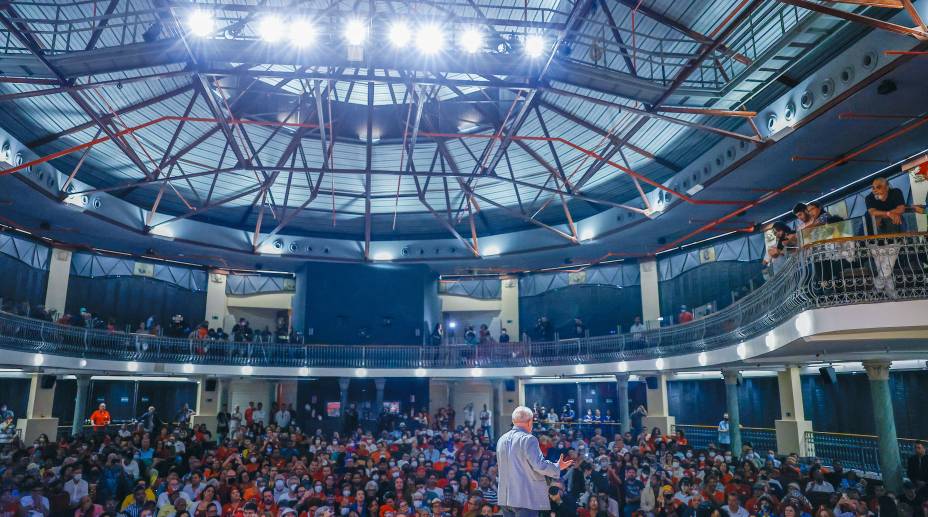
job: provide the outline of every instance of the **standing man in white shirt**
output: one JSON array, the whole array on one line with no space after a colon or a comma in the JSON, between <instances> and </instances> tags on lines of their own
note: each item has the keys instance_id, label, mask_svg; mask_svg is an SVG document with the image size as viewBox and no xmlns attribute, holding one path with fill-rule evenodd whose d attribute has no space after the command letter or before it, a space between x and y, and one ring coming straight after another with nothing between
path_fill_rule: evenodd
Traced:
<instances>
[{"instance_id":1,"label":"standing man in white shirt","mask_svg":"<svg viewBox=\"0 0 928 517\"><path fill-rule=\"evenodd\" d=\"M263 425L267 425L267 415L265 411L261 402L258 402L256 407L253 413L253 421L260 423Z\"/></svg>"}]
</instances>

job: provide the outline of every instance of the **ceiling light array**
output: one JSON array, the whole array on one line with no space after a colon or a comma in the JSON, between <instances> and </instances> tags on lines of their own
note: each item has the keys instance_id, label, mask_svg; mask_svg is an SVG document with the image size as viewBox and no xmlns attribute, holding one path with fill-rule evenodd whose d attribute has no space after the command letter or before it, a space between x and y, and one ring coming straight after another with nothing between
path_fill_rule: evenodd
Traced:
<instances>
[{"instance_id":1,"label":"ceiling light array","mask_svg":"<svg viewBox=\"0 0 928 517\"><path fill-rule=\"evenodd\" d=\"M385 39L393 49L403 49L413 46L422 54L428 55L450 50L447 40L453 40L454 46L465 53L474 54L489 48L483 30L478 26L452 27L432 22L412 24L404 20L395 20L382 27ZM306 18L285 19L278 15L269 14L257 19L255 27L257 36L263 41L270 44L286 43L299 47L307 47L317 42L320 34L315 25ZM200 38L211 38L217 36L221 27L210 11L198 10L190 13L187 19L187 28L190 35ZM348 46L363 46L370 40L375 43L372 33L373 28L367 20L355 18L346 21L338 37ZM549 48L549 43L541 33L514 36L512 42L519 44L515 46L530 58L542 57ZM508 52L508 46L504 43L493 47L498 52ZM225 31L225 37L234 39L235 35Z\"/></svg>"}]
</instances>

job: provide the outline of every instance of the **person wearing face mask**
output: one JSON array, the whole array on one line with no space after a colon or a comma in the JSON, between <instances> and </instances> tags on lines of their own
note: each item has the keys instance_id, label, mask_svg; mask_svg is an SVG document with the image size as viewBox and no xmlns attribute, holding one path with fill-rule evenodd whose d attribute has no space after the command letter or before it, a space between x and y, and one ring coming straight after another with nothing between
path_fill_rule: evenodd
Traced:
<instances>
[{"instance_id":1,"label":"person wearing face mask","mask_svg":"<svg viewBox=\"0 0 928 517\"><path fill-rule=\"evenodd\" d=\"M88 483L82 477L82 469L78 467L72 471L71 479L64 484L64 489L67 493L69 497L69 508L76 508L80 503L82 498L88 495Z\"/></svg>"},{"instance_id":2,"label":"person wearing face mask","mask_svg":"<svg viewBox=\"0 0 928 517\"><path fill-rule=\"evenodd\" d=\"M719 423L717 428L718 434L718 441L723 450L729 450L731 446L730 426L728 413L725 412L722 419Z\"/></svg>"}]
</instances>

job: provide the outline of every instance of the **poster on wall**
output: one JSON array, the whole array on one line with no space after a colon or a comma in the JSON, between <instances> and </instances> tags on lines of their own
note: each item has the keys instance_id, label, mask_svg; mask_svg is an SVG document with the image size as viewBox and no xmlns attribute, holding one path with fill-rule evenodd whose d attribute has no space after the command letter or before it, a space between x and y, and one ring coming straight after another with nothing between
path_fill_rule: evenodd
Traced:
<instances>
[{"instance_id":1,"label":"poster on wall","mask_svg":"<svg viewBox=\"0 0 928 517\"><path fill-rule=\"evenodd\" d=\"M341 416L341 406L340 402L326 402L326 413L328 417L332 418L336 418Z\"/></svg>"},{"instance_id":2,"label":"poster on wall","mask_svg":"<svg viewBox=\"0 0 928 517\"><path fill-rule=\"evenodd\" d=\"M387 412L393 414L398 414L400 410L400 405L399 401L383 401L383 409Z\"/></svg>"}]
</instances>

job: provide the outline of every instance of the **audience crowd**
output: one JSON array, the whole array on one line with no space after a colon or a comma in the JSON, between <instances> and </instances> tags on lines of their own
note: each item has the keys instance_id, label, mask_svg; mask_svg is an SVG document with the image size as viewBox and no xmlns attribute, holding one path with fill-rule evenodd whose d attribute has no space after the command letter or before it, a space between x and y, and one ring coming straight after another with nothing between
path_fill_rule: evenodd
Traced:
<instances>
[{"instance_id":1,"label":"audience crowd","mask_svg":"<svg viewBox=\"0 0 928 517\"><path fill-rule=\"evenodd\" d=\"M397 517L498 516L496 489L498 481L489 411L466 407L460 423L451 408L442 408L433 417L422 411L395 425L382 423L368 432L347 420L345 432L302 431L292 407L282 405L269 415L259 404L220 413L216 434L191 422L192 411L184 408L173 425L162 422L153 406L130 425L106 426L107 420L96 421L83 435L56 440L43 436L28 445L15 437L0 446L0 513L5 517L286 517ZM549 482L550 511L540 513L544 517L900 517L928 516L928 461L923 444L917 445L902 493L888 493L879 482L869 481L837 464L827 468L814 461L801 461L795 454L780 458L771 451L754 451L749 443L736 452L723 443L694 448L682 432L667 436L658 429L641 429L639 418L628 432L604 434L593 415L579 418L591 427L560 425L577 417L568 406L555 422L535 428L542 454L553 461L563 454L575 460L573 466ZM544 422L542 407L536 405L538 422ZM0 406L0 417L9 410Z\"/></svg>"}]
</instances>

